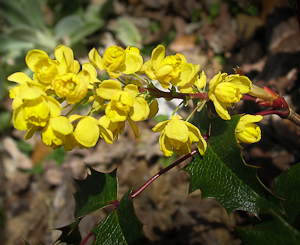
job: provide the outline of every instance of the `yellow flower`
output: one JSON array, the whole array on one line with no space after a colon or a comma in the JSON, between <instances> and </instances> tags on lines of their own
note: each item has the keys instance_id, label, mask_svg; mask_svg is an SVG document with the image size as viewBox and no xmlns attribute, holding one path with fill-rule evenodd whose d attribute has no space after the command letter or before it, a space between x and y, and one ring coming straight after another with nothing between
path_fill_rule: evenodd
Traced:
<instances>
[{"instance_id":1,"label":"yellow flower","mask_svg":"<svg viewBox=\"0 0 300 245\"><path fill-rule=\"evenodd\" d=\"M200 74L198 74L196 73L193 77L192 76L190 81L189 79L189 82L182 86L179 86L178 88L181 93L195 93L200 92L198 91L202 89L205 87L207 80L207 78L203 70Z\"/></svg>"},{"instance_id":2,"label":"yellow flower","mask_svg":"<svg viewBox=\"0 0 300 245\"><path fill-rule=\"evenodd\" d=\"M10 81L14 82L19 83L19 84L9 91L9 97L12 99L16 98L19 93L23 90L29 88L34 88L38 90L45 91L46 89L46 88L35 80L33 81L29 76L22 72L17 72L15 73L14 73L7 78Z\"/></svg>"},{"instance_id":3,"label":"yellow flower","mask_svg":"<svg viewBox=\"0 0 300 245\"><path fill-rule=\"evenodd\" d=\"M76 103L83 99L86 96L87 92L88 81L85 81L83 76L77 75L73 73L66 73L64 74L56 77L52 84L53 88L58 96L62 98L66 98L67 102L70 104Z\"/></svg>"},{"instance_id":4,"label":"yellow flower","mask_svg":"<svg viewBox=\"0 0 300 245\"><path fill-rule=\"evenodd\" d=\"M116 78L122 75L121 73L127 74L131 74L140 70L143 63L143 59L138 48L128 46L125 50L116 46L112 46L105 50L102 59L95 48L90 51L89 57L91 64L101 70L106 70L111 77Z\"/></svg>"},{"instance_id":5,"label":"yellow flower","mask_svg":"<svg viewBox=\"0 0 300 245\"><path fill-rule=\"evenodd\" d=\"M221 118L225 120L230 120L231 118L227 110L227 107L230 107L232 103L237 103L241 99L242 95L247 93L251 90L252 82L245 76L241 76L237 74L229 76L225 73L220 72L213 77L209 83L209 99L213 101L216 111Z\"/></svg>"},{"instance_id":6,"label":"yellow flower","mask_svg":"<svg viewBox=\"0 0 300 245\"><path fill-rule=\"evenodd\" d=\"M75 122L73 121L79 120L77 124L75 125L75 129L73 133L75 138L77 142L77 146L81 148L87 148L95 146L101 134L102 135L108 135L105 137L108 137L113 138L112 133L107 129L101 125L99 125L99 121L93 117L89 116L85 116L77 115L74 114L69 117L70 122Z\"/></svg>"},{"instance_id":7,"label":"yellow flower","mask_svg":"<svg viewBox=\"0 0 300 245\"><path fill-rule=\"evenodd\" d=\"M59 73L58 70L57 62L49 58L48 54L45 52L41 50L34 49L34 50L29 51L25 59L27 65L35 74L36 79L44 86L48 88L50 88L52 82Z\"/></svg>"},{"instance_id":8,"label":"yellow flower","mask_svg":"<svg viewBox=\"0 0 300 245\"><path fill-rule=\"evenodd\" d=\"M71 122L65 117L63 116L58 116L60 117L50 118L46 126L43 130L42 135L42 139L45 144L55 149L59 148L63 146L65 150L69 151L73 149L75 147L76 143L73 133L73 126Z\"/></svg>"},{"instance_id":9,"label":"yellow flower","mask_svg":"<svg viewBox=\"0 0 300 245\"><path fill-rule=\"evenodd\" d=\"M150 112L150 109L148 105L146 100L142 97L137 95L139 94L138 86L134 84L129 84L125 86L123 91L119 82L112 80L104 80L96 91L98 96L102 98L110 101L107 106L105 111L108 118L113 122L119 122L124 121L130 117L134 121L138 121L145 120L148 116Z\"/></svg>"},{"instance_id":10,"label":"yellow flower","mask_svg":"<svg viewBox=\"0 0 300 245\"><path fill-rule=\"evenodd\" d=\"M191 146L193 142L197 143L200 154L204 155L207 147L207 143L203 138L198 128L193 125L189 122L183 121L181 116L177 115L178 116L172 116L169 120L162 122L158 123L152 130L156 132L162 131L159 141L160 149L167 157L171 156L174 152L179 155L187 154L191 152Z\"/></svg>"},{"instance_id":11,"label":"yellow flower","mask_svg":"<svg viewBox=\"0 0 300 245\"><path fill-rule=\"evenodd\" d=\"M124 121L120 122L113 122L105 115L99 119L99 125L105 128L112 133L110 134L104 134L100 135L101 138L105 138L103 139L108 143L112 144L114 139L117 140L119 135L123 132L125 127L125 123ZM111 137L112 136L114 137Z\"/></svg>"},{"instance_id":12,"label":"yellow flower","mask_svg":"<svg viewBox=\"0 0 300 245\"><path fill-rule=\"evenodd\" d=\"M76 60L74 60L74 55L72 49L64 45L60 45L58 46L57 46L54 53L55 55L56 60L58 64L58 66L59 74L62 75L66 73L73 73L77 74L78 73L80 69L80 65L78 61Z\"/></svg>"},{"instance_id":13,"label":"yellow flower","mask_svg":"<svg viewBox=\"0 0 300 245\"><path fill-rule=\"evenodd\" d=\"M165 57L165 47L162 45L158 45L153 51L151 56L151 60L146 62L142 68L141 72L145 72L150 79L154 80L158 80L162 87L166 89L170 87L170 81L173 79L177 78L182 71L182 64L187 63L185 58L183 55L179 54L168 56Z\"/></svg>"},{"instance_id":14,"label":"yellow flower","mask_svg":"<svg viewBox=\"0 0 300 245\"><path fill-rule=\"evenodd\" d=\"M261 138L261 131L259 126L254 123L254 122L258 122L262 120L264 116L258 115L245 115L240 118L240 119L235 130L237 141L239 143L243 143L250 144L258 142Z\"/></svg>"},{"instance_id":15,"label":"yellow flower","mask_svg":"<svg viewBox=\"0 0 300 245\"><path fill-rule=\"evenodd\" d=\"M26 88L20 92L14 100L12 106L14 110L13 115L13 120L15 128L19 130L25 130L33 126L33 125L39 127L44 127L48 121L52 117L56 117L61 113L61 108L59 102L52 97L46 95L46 93L40 90L37 90L33 88Z\"/></svg>"}]
</instances>

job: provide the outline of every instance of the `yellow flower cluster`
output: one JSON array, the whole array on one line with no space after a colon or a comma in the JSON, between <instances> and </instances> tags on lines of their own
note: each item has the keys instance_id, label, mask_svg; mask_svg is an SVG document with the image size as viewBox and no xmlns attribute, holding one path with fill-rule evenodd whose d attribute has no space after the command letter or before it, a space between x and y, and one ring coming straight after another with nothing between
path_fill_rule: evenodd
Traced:
<instances>
[{"instance_id":1,"label":"yellow flower cluster","mask_svg":"<svg viewBox=\"0 0 300 245\"><path fill-rule=\"evenodd\" d=\"M172 86L182 93L191 94L204 92L207 81L204 71L200 73L200 65L188 63L184 55L180 54L166 56L164 46L159 45L153 50L150 61L143 62L139 49L129 46L125 50L116 46L109 47L101 57L95 48L88 53L90 63L79 64L74 58L73 50L68 47L61 45L56 48L53 60L42 50L31 50L26 57L26 64L33 73L33 79L21 72L14 73L7 79L20 84L10 91L10 96L13 100L13 124L19 130L26 130L25 139L29 139L37 131L42 131L42 139L45 144L55 148L63 147L67 150L71 150L76 146L82 148L88 148L94 146L100 137L109 143L113 143L123 131L125 127L125 121L128 121L136 137L138 137L138 128L135 122L145 120L156 115L158 108L158 104L155 98L151 93L147 92L147 88L154 88L150 80L157 80L166 90ZM190 153L192 144L197 143L200 154L204 155L207 145L198 128L178 116L172 116L170 120L159 123L153 128L154 132L162 131L159 142L160 148L166 156L170 156L174 153L180 155ZM231 119L227 108L241 99L242 95L248 93L251 89L252 83L247 77L238 75L230 75L218 73L209 83L208 99L213 101L218 115L225 120ZM247 132L259 139L261 133L254 127L254 133L247 118L244 124L242 118L237 131L237 141L249 143L250 140L245 139ZM80 105L89 102L93 102L90 112L86 115L69 114ZM106 71L112 79L98 81L96 68ZM62 115L61 102L73 107L66 115ZM139 80L126 78L125 82L120 82L119 78L122 74L127 75L134 75ZM97 119L91 114L101 110L106 113ZM140 79L137 74L146 74L149 79ZM143 87L142 82L147 85L146 91ZM252 137L248 135L248 139Z\"/></svg>"}]
</instances>

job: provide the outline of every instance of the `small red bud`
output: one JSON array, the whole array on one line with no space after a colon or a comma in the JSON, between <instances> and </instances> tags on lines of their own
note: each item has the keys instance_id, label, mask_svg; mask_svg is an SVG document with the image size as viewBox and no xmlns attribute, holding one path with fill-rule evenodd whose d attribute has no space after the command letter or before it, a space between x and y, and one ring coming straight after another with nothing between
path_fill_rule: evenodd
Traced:
<instances>
[{"instance_id":1,"label":"small red bud","mask_svg":"<svg viewBox=\"0 0 300 245\"><path fill-rule=\"evenodd\" d=\"M237 65L237 68L233 68L233 69L235 72L235 74L239 74L240 76L244 76L244 74L243 70L239 67Z\"/></svg>"}]
</instances>

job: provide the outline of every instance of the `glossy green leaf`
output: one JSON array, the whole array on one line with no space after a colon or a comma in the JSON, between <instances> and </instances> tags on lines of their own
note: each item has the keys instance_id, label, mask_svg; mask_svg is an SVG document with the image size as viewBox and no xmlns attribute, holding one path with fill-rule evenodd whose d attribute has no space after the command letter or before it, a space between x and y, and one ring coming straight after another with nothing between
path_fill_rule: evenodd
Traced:
<instances>
[{"instance_id":1,"label":"glossy green leaf","mask_svg":"<svg viewBox=\"0 0 300 245\"><path fill-rule=\"evenodd\" d=\"M77 219L79 220L76 220L72 223L68 225L63 227L57 228L54 230L60 230L62 233L59 238L55 241L55 243L59 241L61 243L65 242L66 244L79 245L81 241L81 236L78 225L81 219Z\"/></svg>"},{"instance_id":2,"label":"glossy green leaf","mask_svg":"<svg viewBox=\"0 0 300 245\"><path fill-rule=\"evenodd\" d=\"M300 241L300 235L299 231L295 229L281 217L277 214L273 214L273 220L269 224L269 225L262 228L255 229L255 228L251 229L247 228L236 228L239 234L243 245L260 245L273 244L271 245L279 244L298 245Z\"/></svg>"},{"instance_id":3,"label":"glossy green leaf","mask_svg":"<svg viewBox=\"0 0 300 245\"><path fill-rule=\"evenodd\" d=\"M217 118L212 119L209 141L209 145L203 157L197 154L191 162L185 169L191 175L190 192L200 189L202 194L202 199L213 198L220 202L229 213L235 210L244 210L250 212L256 216L262 211L267 211L271 208L281 213L279 199L270 193L261 183L257 177L256 172L256 168L252 166L246 165L241 156L241 148L236 142L235 133L235 129L240 117L241 116L233 116L231 120L227 121Z\"/></svg>"},{"instance_id":4,"label":"glossy green leaf","mask_svg":"<svg viewBox=\"0 0 300 245\"><path fill-rule=\"evenodd\" d=\"M78 186L78 190L74 193L75 203L76 201L75 208L75 215L74 213L75 218L81 217L109 205L113 202L117 200L117 196L118 186L116 175L116 169L110 173L102 173L95 170L89 167L91 174L87 176L87 178L83 180L75 180Z\"/></svg>"},{"instance_id":5,"label":"glossy green leaf","mask_svg":"<svg viewBox=\"0 0 300 245\"><path fill-rule=\"evenodd\" d=\"M286 220L290 223L295 224L299 230L300 228L300 200L300 180L299 176L300 170L300 162L285 171L274 180L274 194L284 199L281 201L287 217Z\"/></svg>"},{"instance_id":6,"label":"glossy green leaf","mask_svg":"<svg viewBox=\"0 0 300 245\"><path fill-rule=\"evenodd\" d=\"M147 239L143 236L142 232L142 228L143 224L139 221L135 214L133 205L132 200L130 197L131 189L123 197L118 205L116 210L112 211L96 228L91 231L96 235L93 245L103 245L118 244L138 245L147 243Z\"/></svg>"}]
</instances>

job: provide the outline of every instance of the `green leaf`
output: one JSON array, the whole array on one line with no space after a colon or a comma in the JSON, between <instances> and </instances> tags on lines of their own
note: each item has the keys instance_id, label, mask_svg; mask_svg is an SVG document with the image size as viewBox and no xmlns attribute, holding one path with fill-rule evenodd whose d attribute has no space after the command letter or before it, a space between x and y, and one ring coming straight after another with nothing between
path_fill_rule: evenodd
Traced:
<instances>
[{"instance_id":1,"label":"green leaf","mask_svg":"<svg viewBox=\"0 0 300 245\"><path fill-rule=\"evenodd\" d=\"M185 169L191 175L190 192L201 189L202 199L214 198L224 206L228 213L238 210L244 210L250 212L256 216L263 210L268 212L269 208L280 212L280 206L279 199L270 193L261 183L257 177L256 172L256 168L252 166L246 165L241 156L241 148L236 142L235 133L235 129L241 115L231 117L232 119L228 121L223 120L220 118L214 118L211 122L211 133L209 139L209 145L203 157L197 154L189 165Z\"/></svg>"},{"instance_id":2,"label":"green leaf","mask_svg":"<svg viewBox=\"0 0 300 245\"><path fill-rule=\"evenodd\" d=\"M74 32L71 34L70 35L70 43L73 44L74 44L81 41L86 37L92 34L101 28L104 24L105 23L101 20L97 20L99 21L86 22Z\"/></svg>"},{"instance_id":3,"label":"green leaf","mask_svg":"<svg viewBox=\"0 0 300 245\"><path fill-rule=\"evenodd\" d=\"M59 238L55 241L55 243L59 241L61 243L65 242L67 244L79 245L81 241L81 236L78 225L81 220L82 219L77 219L79 220L76 220L72 223L68 225L63 227L57 228L54 230L60 230L62 233Z\"/></svg>"},{"instance_id":4,"label":"green leaf","mask_svg":"<svg viewBox=\"0 0 300 245\"><path fill-rule=\"evenodd\" d=\"M277 214L273 213L273 222L270 222L268 227L258 228L259 229L240 228L236 228L244 245L250 245L254 245L252 244L258 245L273 244L271 245L280 244L296 245L299 244L300 238L300 233L289 224L281 217Z\"/></svg>"},{"instance_id":5,"label":"green leaf","mask_svg":"<svg viewBox=\"0 0 300 245\"><path fill-rule=\"evenodd\" d=\"M9 111L3 111L1 112L0 113L0 123L1 121L0 127L0 131L2 131L6 129L11 126L12 113ZM0 99L1 97L1 92L0 94Z\"/></svg>"},{"instance_id":6,"label":"green leaf","mask_svg":"<svg viewBox=\"0 0 300 245\"><path fill-rule=\"evenodd\" d=\"M141 36L138 31L136 27L130 19L121 17L117 19L117 24L113 30L116 34L116 36L120 42L122 42L124 46L134 46L140 48L142 45L141 40Z\"/></svg>"},{"instance_id":7,"label":"green leaf","mask_svg":"<svg viewBox=\"0 0 300 245\"><path fill-rule=\"evenodd\" d=\"M74 193L75 203L75 215L74 213L75 218L81 217L109 205L113 202L117 200L117 196L118 186L116 175L116 169L110 173L102 173L95 170L90 167L89 168L91 172L91 175L88 175L86 179L82 180L75 180L78 186L78 190Z\"/></svg>"},{"instance_id":8,"label":"green leaf","mask_svg":"<svg viewBox=\"0 0 300 245\"><path fill-rule=\"evenodd\" d=\"M209 113L207 108L208 104L206 103L202 110L200 112L196 111L193 116L191 122L196 126L197 126L203 135L208 135L209 131L210 125L212 118ZM194 101L194 107L198 106L197 105Z\"/></svg>"},{"instance_id":9,"label":"green leaf","mask_svg":"<svg viewBox=\"0 0 300 245\"><path fill-rule=\"evenodd\" d=\"M292 9L292 10L296 10L297 0L288 0L289 4Z\"/></svg>"},{"instance_id":10,"label":"green leaf","mask_svg":"<svg viewBox=\"0 0 300 245\"><path fill-rule=\"evenodd\" d=\"M26 15L26 13L22 7L22 6L18 0L18 5L16 1L14 1L0 0L0 13L3 19L4 19L9 23L12 25L17 25L19 24L31 26L32 23L31 22L30 17Z\"/></svg>"},{"instance_id":11,"label":"green leaf","mask_svg":"<svg viewBox=\"0 0 300 245\"><path fill-rule=\"evenodd\" d=\"M284 199L281 201L286 213L288 222L291 223L297 222L297 228L299 228L300 204L300 180L299 176L300 170L300 162L285 171L274 180L274 194Z\"/></svg>"},{"instance_id":12,"label":"green leaf","mask_svg":"<svg viewBox=\"0 0 300 245\"><path fill-rule=\"evenodd\" d=\"M143 224L139 221L135 214L132 199L129 197L132 189L124 195L117 207L117 210L112 211L97 227L92 230L92 231L96 236L95 240L93 244L96 245L124 244L133 245L147 244L147 239L143 236L142 232L142 228Z\"/></svg>"},{"instance_id":13,"label":"green leaf","mask_svg":"<svg viewBox=\"0 0 300 245\"><path fill-rule=\"evenodd\" d=\"M3 34L4 35L0 35L0 44L1 42L0 49L0 53L6 53L12 51L12 52L18 50L25 50L27 51L34 48L34 47L33 43L25 41L15 39Z\"/></svg>"},{"instance_id":14,"label":"green leaf","mask_svg":"<svg viewBox=\"0 0 300 245\"><path fill-rule=\"evenodd\" d=\"M32 25L36 26L42 29L46 29L47 28L43 14L41 10L41 5L40 1L34 0L26 0L24 5L26 14L29 19L30 17L30 23L31 21Z\"/></svg>"},{"instance_id":15,"label":"green leaf","mask_svg":"<svg viewBox=\"0 0 300 245\"><path fill-rule=\"evenodd\" d=\"M82 21L78 16L74 15L69 15L60 20L54 27L55 39L58 40L64 37L65 36L70 34L75 31L82 25Z\"/></svg>"}]
</instances>

